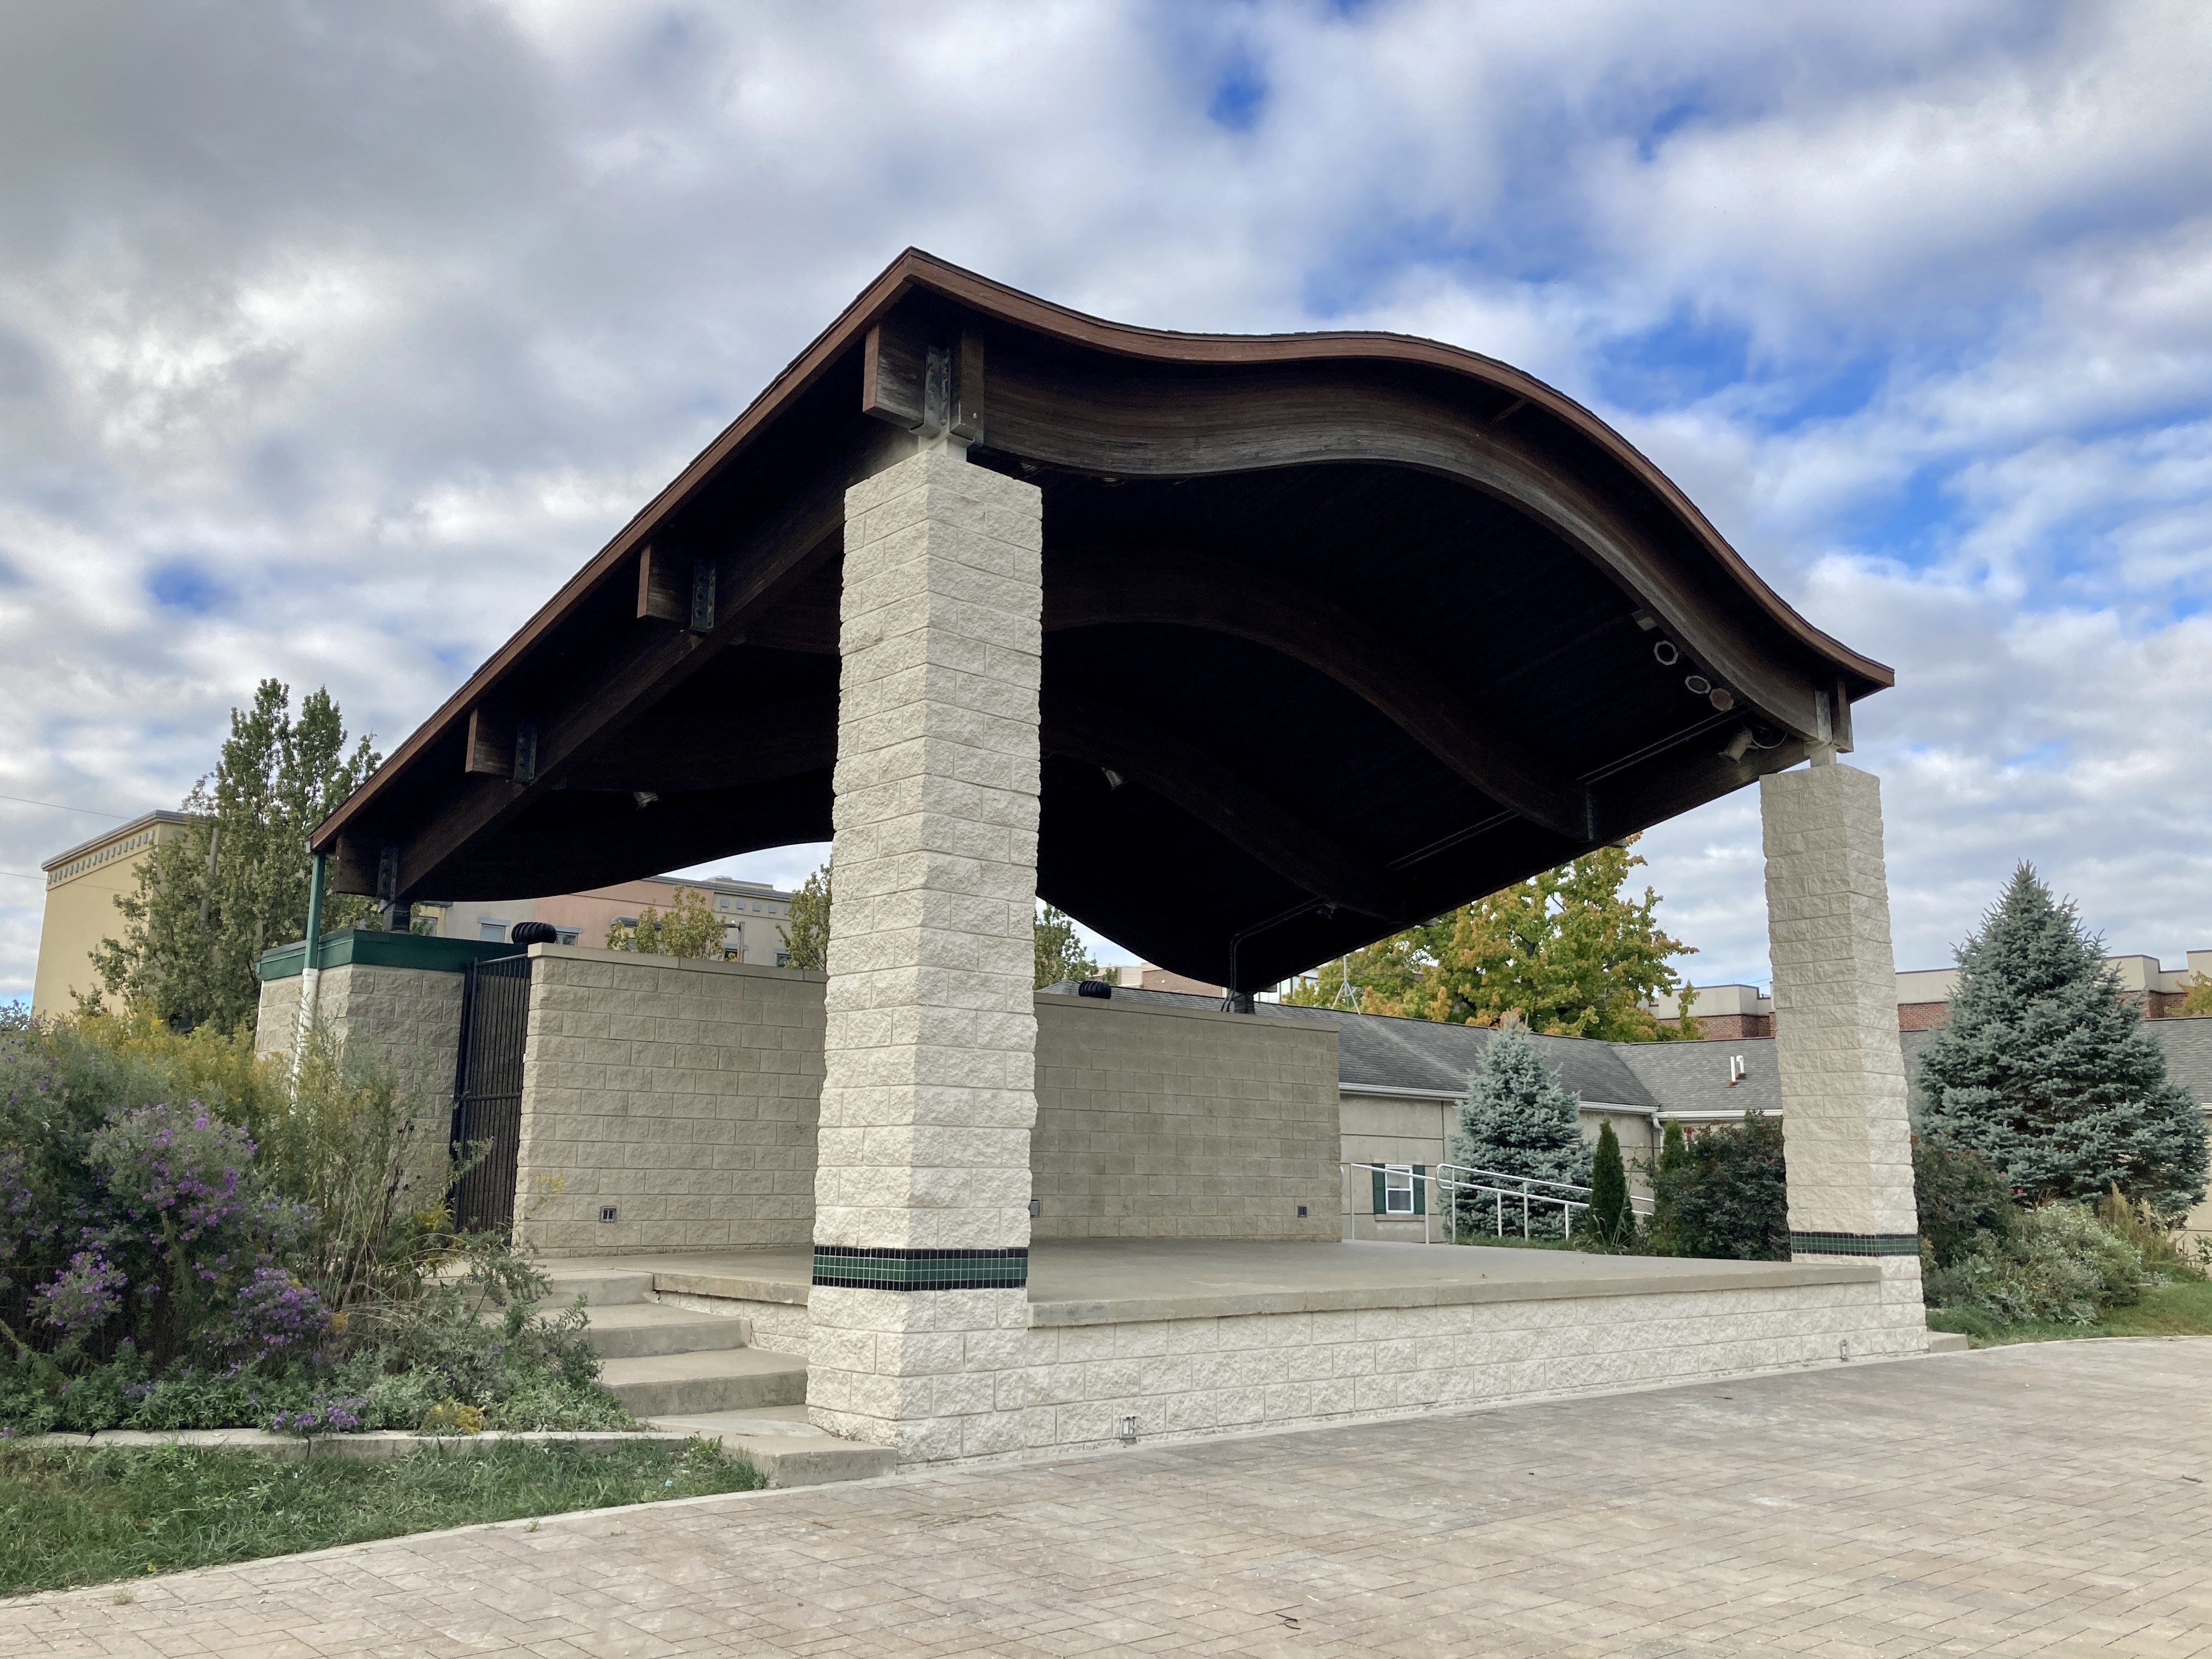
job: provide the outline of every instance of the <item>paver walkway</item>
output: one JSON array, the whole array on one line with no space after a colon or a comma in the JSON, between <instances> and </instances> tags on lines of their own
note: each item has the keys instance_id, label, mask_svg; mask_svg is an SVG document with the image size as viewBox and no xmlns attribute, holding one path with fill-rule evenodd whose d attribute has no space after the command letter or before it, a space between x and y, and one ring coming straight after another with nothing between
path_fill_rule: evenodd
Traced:
<instances>
[{"instance_id":1,"label":"paver walkway","mask_svg":"<svg viewBox=\"0 0 2212 1659\"><path fill-rule=\"evenodd\" d=\"M1282 1653L1434 1656L1466 1654L2179 1655L2212 1653L2212 1338L2039 1346L1300 1434L1129 1450L1118 1455L693 1502L391 1541L135 1583L127 1605L107 1588L0 1602L0 1656L460 1655Z\"/></svg>"}]
</instances>

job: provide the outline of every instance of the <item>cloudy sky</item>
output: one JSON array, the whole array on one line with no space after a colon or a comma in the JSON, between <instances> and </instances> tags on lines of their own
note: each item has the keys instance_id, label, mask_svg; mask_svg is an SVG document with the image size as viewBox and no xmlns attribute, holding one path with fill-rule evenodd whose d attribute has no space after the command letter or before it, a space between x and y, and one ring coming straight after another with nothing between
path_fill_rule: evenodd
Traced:
<instances>
[{"instance_id":1,"label":"cloudy sky","mask_svg":"<svg viewBox=\"0 0 2212 1659\"><path fill-rule=\"evenodd\" d=\"M389 749L907 244L1083 309L1162 327L1227 331L1383 326L1451 340L1525 367L1589 404L1668 469L1776 586L1822 627L1897 667L1899 686L1859 709L1860 763L1883 776L1899 965L1940 964L2018 859L2033 859L2120 951L2212 946L2212 9L2199 4L1864 0L1844 5L1369 0L1369 3L650 4L548 0L124 4L0 0L0 997L28 989L40 922L39 862L119 816L178 803L261 676L331 690ZM1736 796L1649 836L1651 876L1704 982L1766 979L1755 799ZM749 873L789 878L811 858L745 860Z\"/></svg>"}]
</instances>

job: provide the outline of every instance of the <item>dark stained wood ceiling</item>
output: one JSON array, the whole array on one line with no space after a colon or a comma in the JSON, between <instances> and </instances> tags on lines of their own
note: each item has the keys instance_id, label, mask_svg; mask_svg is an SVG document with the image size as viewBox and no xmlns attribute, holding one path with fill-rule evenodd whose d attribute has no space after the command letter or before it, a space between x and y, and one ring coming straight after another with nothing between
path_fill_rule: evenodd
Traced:
<instances>
[{"instance_id":1,"label":"dark stained wood ceiling","mask_svg":"<svg viewBox=\"0 0 2212 1659\"><path fill-rule=\"evenodd\" d=\"M1040 893L1154 963L1252 989L1743 786L1830 741L1849 747L1850 705L1892 678L1791 612L1651 464L1577 404L1506 366L1434 343L1376 334L1206 337L1128 329L1071 313L910 251L314 834L344 890L408 899L539 896L831 835L842 492L938 423L971 441L969 460L1031 481L1043 491L1046 559ZM933 404L924 376L933 349L941 367Z\"/></svg>"}]
</instances>

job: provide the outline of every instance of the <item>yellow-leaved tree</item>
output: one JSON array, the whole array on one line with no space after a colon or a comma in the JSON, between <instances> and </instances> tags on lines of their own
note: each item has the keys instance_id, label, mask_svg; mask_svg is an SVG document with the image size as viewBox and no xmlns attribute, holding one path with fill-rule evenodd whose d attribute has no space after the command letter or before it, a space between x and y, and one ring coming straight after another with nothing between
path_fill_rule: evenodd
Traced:
<instances>
[{"instance_id":1,"label":"yellow-leaved tree","mask_svg":"<svg viewBox=\"0 0 2212 1659\"><path fill-rule=\"evenodd\" d=\"M1694 950L1662 930L1655 919L1660 896L1647 885L1640 898L1622 890L1632 869L1646 862L1627 845L1605 847L1328 964L1285 998L1295 1003L1485 1026L1498 1026L1510 1015L1539 1033L1627 1042L1702 1036L1693 1018L1664 1027L1644 1006L1662 993L1679 993L1686 1014L1695 993L1668 963Z\"/></svg>"},{"instance_id":2,"label":"yellow-leaved tree","mask_svg":"<svg viewBox=\"0 0 2212 1659\"><path fill-rule=\"evenodd\" d=\"M635 923L614 922L609 928L605 948L682 957L719 959L726 955L724 922L714 911L704 894L697 889L678 888L672 908L664 915L652 907L644 908Z\"/></svg>"}]
</instances>

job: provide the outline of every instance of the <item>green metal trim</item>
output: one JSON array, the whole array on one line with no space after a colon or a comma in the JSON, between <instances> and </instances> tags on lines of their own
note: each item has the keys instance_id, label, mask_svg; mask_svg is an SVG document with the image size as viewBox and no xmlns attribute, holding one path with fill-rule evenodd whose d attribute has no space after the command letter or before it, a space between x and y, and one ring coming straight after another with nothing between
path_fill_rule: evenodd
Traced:
<instances>
[{"instance_id":1,"label":"green metal trim","mask_svg":"<svg viewBox=\"0 0 2212 1659\"><path fill-rule=\"evenodd\" d=\"M975 1289L1024 1289L1027 1284L1028 1253L1026 1247L992 1249L862 1247L815 1245L811 1282L814 1285L906 1291Z\"/></svg>"},{"instance_id":2,"label":"green metal trim","mask_svg":"<svg viewBox=\"0 0 2212 1659\"><path fill-rule=\"evenodd\" d=\"M1840 1255L1869 1257L1917 1256L1919 1253L1919 1237L1916 1234L1868 1234L1834 1232L1791 1231L1790 1245L1793 1256L1802 1255Z\"/></svg>"},{"instance_id":3,"label":"green metal trim","mask_svg":"<svg viewBox=\"0 0 2212 1659\"><path fill-rule=\"evenodd\" d=\"M520 954L523 948L504 941L483 942L353 928L323 933L320 942L318 967L324 969L350 964L397 967L437 972L462 973L471 962ZM306 944L303 940L265 951L256 963L259 979L264 982L300 975L305 966Z\"/></svg>"}]
</instances>

